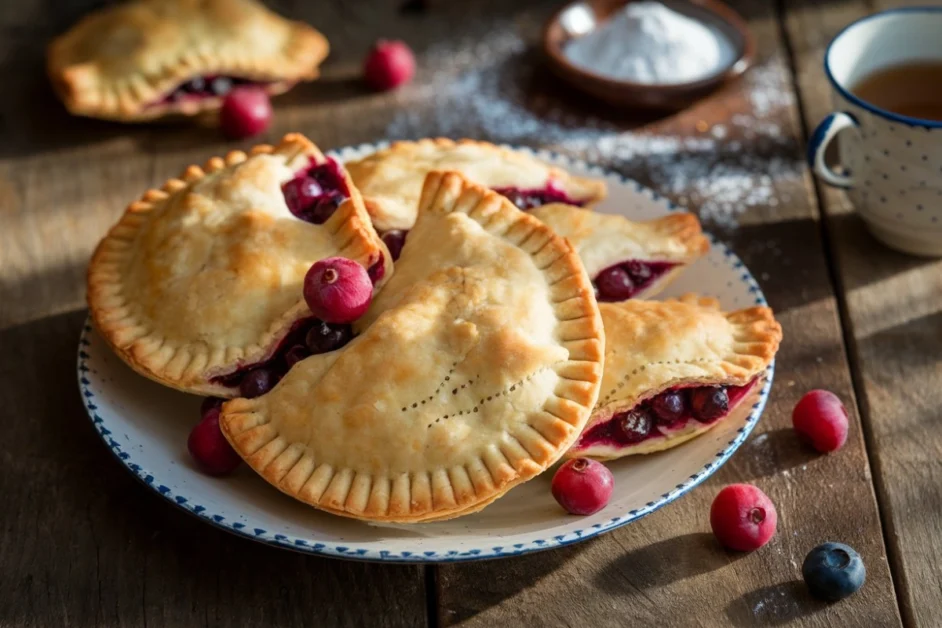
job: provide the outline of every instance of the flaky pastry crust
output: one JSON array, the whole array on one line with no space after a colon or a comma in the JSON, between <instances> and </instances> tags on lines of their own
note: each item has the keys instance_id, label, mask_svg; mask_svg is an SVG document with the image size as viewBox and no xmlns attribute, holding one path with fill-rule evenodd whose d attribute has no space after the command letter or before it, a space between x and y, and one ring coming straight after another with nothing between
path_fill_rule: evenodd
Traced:
<instances>
[{"instance_id":1,"label":"flaky pastry crust","mask_svg":"<svg viewBox=\"0 0 942 628\"><path fill-rule=\"evenodd\" d=\"M456 141L445 138L432 138L415 141L398 141L386 148L359 160L345 164L352 178L363 194L369 212L378 231L412 229L423 184L427 173L436 170L456 171L474 183L490 188L509 187L528 188L541 188L552 182L573 198L591 204L599 201L606 196L606 186L602 180L577 177L526 154L481 141L463 139Z\"/></svg>"},{"instance_id":2,"label":"flaky pastry crust","mask_svg":"<svg viewBox=\"0 0 942 628\"><path fill-rule=\"evenodd\" d=\"M596 400L601 379L604 335L591 284L573 249L542 223L513 206L508 200L453 173L432 172L424 184L417 220L397 263L396 273L357 325L358 335L343 350L302 359L268 395L225 403L220 421L224 435L252 468L284 493L330 513L373 521L412 522L443 519L472 513L552 465L575 440Z\"/></svg>"},{"instance_id":3,"label":"flaky pastry crust","mask_svg":"<svg viewBox=\"0 0 942 628\"><path fill-rule=\"evenodd\" d=\"M316 30L305 24L284 19L254 0L134 0L122 4L110 5L86 17L50 44L47 57L48 73L56 92L73 114L125 121L138 121L156 118L170 113L190 115L220 106L221 98L211 97L179 103L160 101L166 94L197 75L226 75L261 82L271 94L284 92L297 82L316 79L319 65L328 53L328 41Z\"/></svg>"},{"instance_id":4,"label":"flaky pastry crust","mask_svg":"<svg viewBox=\"0 0 942 628\"><path fill-rule=\"evenodd\" d=\"M600 309L606 332L605 366L599 400L583 433L669 388L706 385L745 386L761 375L773 360L782 338L782 330L769 307L759 306L725 313L715 298L687 295L679 299L660 302L633 300L617 303L600 303ZM627 454L648 453L674 447L710 429L718 423L702 424L693 422L684 429L650 439L629 448L615 448L602 444L576 445L567 453L568 457L586 456L604 460L621 457Z\"/></svg>"},{"instance_id":5,"label":"flaky pastry crust","mask_svg":"<svg viewBox=\"0 0 942 628\"><path fill-rule=\"evenodd\" d=\"M709 240L702 232L699 220L694 214L679 212L648 221L632 221L620 215L605 214L559 203L553 203L532 209L531 213L573 244L580 256L590 277L594 278L603 270L624 261L633 260L670 262L677 265L639 293L635 298L649 298L661 291L687 266L706 254L710 248Z\"/></svg>"},{"instance_id":6,"label":"flaky pastry crust","mask_svg":"<svg viewBox=\"0 0 942 628\"><path fill-rule=\"evenodd\" d=\"M237 391L214 380L243 366L268 359L295 322L311 316L302 293L303 276L315 261L336 255L351 258L367 268L383 259L387 277L392 271L389 255L371 225L360 196L347 177L350 196L322 226L298 220L288 209L280 186L312 162L324 162L325 158L315 145L301 135L290 134L276 147L261 144L248 155L240 150L209 160L204 167L190 166L179 178L170 180L132 204L95 250L88 271L88 301L94 325L119 356L135 370L163 384L188 392L232 397Z\"/></svg>"}]
</instances>

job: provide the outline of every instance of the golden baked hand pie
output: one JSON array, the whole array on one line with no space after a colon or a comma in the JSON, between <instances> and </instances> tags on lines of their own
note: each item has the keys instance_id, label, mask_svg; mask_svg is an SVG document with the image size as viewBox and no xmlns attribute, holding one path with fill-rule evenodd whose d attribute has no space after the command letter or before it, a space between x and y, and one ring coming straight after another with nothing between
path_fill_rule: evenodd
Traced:
<instances>
[{"instance_id":1,"label":"golden baked hand pie","mask_svg":"<svg viewBox=\"0 0 942 628\"><path fill-rule=\"evenodd\" d=\"M675 213L656 219L636 223L620 215L603 214L563 204L554 203L533 209L531 213L571 242L579 254L596 288L599 301L612 302L633 298L648 298L658 293L688 265L695 261L709 250L709 239L702 233L699 221L695 215L688 213Z\"/></svg>"},{"instance_id":2,"label":"golden baked hand pie","mask_svg":"<svg viewBox=\"0 0 942 628\"><path fill-rule=\"evenodd\" d=\"M529 209L548 202L565 202L575 205L589 205L605 197L606 187L603 181L572 176L563 170L549 165L525 153L478 141L437 138L395 142L388 148L346 165L355 184L360 188L375 226L379 232L410 230L415 220L419 198L426 175L433 170L457 171L470 181L500 192L522 209Z\"/></svg>"},{"instance_id":3,"label":"golden baked hand pie","mask_svg":"<svg viewBox=\"0 0 942 628\"><path fill-rule=\"evenodd\" d=\"M100 243L89 265L88 300L95 327L120 357L139 372L163 384L189 392L231 397L248 381L256 390L268 388L295 360L305 355L305 344L316 350L333 348L352 337L349 327L333 328L313 319L303 297L303 277L315 261L334 256L349 257L367 268L377 288L392 271L390 258L370 223L360 196L341 167L301 135L287 135L277 147L257 146L250 155L238 151L208 161L204 168L190 166L181 177L147 193L130 207ZM319 346L323 336L334 346Z\"/></svg>"},{"instance_id":4,"label":"golden baked hand pie","mask_svg":"<svg viewBox=\"0 0 942 628\"><path fill-rule=\"evenodd\" d=\"M49 76L58 94L72 114L126 121L149 120L169 113L190 115L220 106L222 97L235 85L256 84L271 94L283 93L299 81L315 79L328 50L327 40L311 26L279 17L255 0L136 0L108 6L86 17L50 44L47 63Z\"/></svg>"},{"instance_id":5,"label":"golden baked hand pie","mask_svg":"<svg viewBox=\"0 0 942 628\"><path fill-rule=\"evenodd\" d=\"M333 513L368 520L408 522L448 518L474 512L552 465L577 438L597 397L602 369L604 333L589 279L572 247L539 221L514 207L505 197L464 180L459 174L432 172L424 183L417 220L392 278L356 326L359 335L340 351L310 357L296 364L271 392L253 399L237 399L224 404L220 424L224 434L251 467L280 490L308 504Z\"/></svg>"},{"instance_id":6,"label":"golden baked hand pie","mask_svg":"<svg viewBox=\"0 0 942 628\"><path fill-rule=\"evenodd\" d=\"M781 328L768 307L754 307L724 314L715 299L689 295L679 300L653 302L632 300L616 304L600 303L606 334L605 366L600 397L587 426L567 456L612 459L628 455L654 452L674 447L712 428L729 415L759 381L775 355L782 337Z\"/></svg>"}]
</instances>

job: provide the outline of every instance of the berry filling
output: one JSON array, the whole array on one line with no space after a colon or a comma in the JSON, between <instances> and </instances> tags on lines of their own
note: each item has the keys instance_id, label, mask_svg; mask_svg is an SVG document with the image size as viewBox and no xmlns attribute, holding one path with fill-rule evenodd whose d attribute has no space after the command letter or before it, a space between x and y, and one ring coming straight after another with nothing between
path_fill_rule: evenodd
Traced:
<instances>
[{"instance_id":1,"label":"berry filling","mask_svg":"<svg viewBox=\"0 0 942 628\"><path fill-rule=\"evenodd\" d=\"M351 326L329 324L312 317L296 321L270 358L261 362L242 366L232 373L213 378L211 382L232 388L238 388L241 396L252 398L264 394L273 388L295 363L311 355L324 353L335 350L347 344L353 337Z\"/></svg>"},{"instance_id":2,"label":"berry filling","mask_svg":"<svg viewBox=\"0 0 942 628\"><path fill-rule=\"evenodd\" d=\"M667 436L687 426L694 421L701 424L711 424L728 415L742 400L756 383L755 379L744 386L704 386L673 388L667 390L631 409L614 414L610 420L599 423L588 430L581 436L573 450L578 450L597 445L604 445L621 448L631 446L653 438Z\"/></svg>"},{"instance_id":3,"label":"berry filling","mask_svg":"<svg viewBox=\"0 0 942 628\"><path fill-rule=\"evenodd\" d=\"M571 198L565 191L558 187L554 182L550 181L543 189L525 189L514 187L496 187L491 189L507 198L521 210L529 210L546 204L558 202L581 207L585 202Z\"/></svg>"},{"instance_id":4,"label":"berry filling","mask_svg":"<svg viewBox=\"0 0 942 628\"><path fill-rule=\"evenodd\" d=\"M155 106L173 104L210 98L221 98L227 94L236 87L245 86L266 86L270 83L230 76L220 75L210 75L206 76L196 76L181 84L165 96L148 106Z\"/></svg>"},{"instance_id":5,"label":"berry filling","mask_svg":"<svg viewBox=\"0 0 942 628\"><path fill-rule=\"evenodd\" d=\"M643 291L677 265L673 262L630 260L609 267L598 273L593 282L595 286L598 300L604 302L614 302L623 301L631 298Z\"/></svg>"},{"instance_id":6,"label":"berry filling","mask_svg":"<svg viewBox=\"0 0 942 628\"><path fill-rule=\"evenodd\" d=\"M496 187L491 189L506 197L520 209L526 211L550 203L558 202L581 207L586 203L572 198L551 180L544 189L525 189L514 187ZM409 231L396 229L382 233L382 239L386 244L394 262L398 259Z\"/></svg>"},{"instance_id":7,"label":"berry filling","mask_svg":"<svg viewBox=\"0 0 942 628\"><path fill-rule=\"evenodd\" d=\"M283 184L282 189L287 205L292 214L301 219L314 224L322 224L326 222L343 201L350 197L350 193L339 165L331 157L324 163L317 163L312 159L309 166L295 175L293 179Z\"/></svg>"}]
</instances>

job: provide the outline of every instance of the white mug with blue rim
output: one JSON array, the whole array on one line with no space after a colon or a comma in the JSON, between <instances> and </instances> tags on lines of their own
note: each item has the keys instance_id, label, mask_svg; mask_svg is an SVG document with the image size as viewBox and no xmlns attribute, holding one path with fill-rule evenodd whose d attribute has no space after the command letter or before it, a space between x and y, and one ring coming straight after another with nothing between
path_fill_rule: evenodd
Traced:
<instances>
[{"instance_id":1,"label":"white mug with blue rim","mask_svg":"<svg viewBox=\"0 0 942 628\"><path fill-rule=\"evenodd\" d=\"M877 238L893 248L916 255L942 256L942 122L908 117L887 111L861 99L850 91L853 86L875 71L912 62L942 60L942 10L941 6L891 10L871 15L851 24L836 36L825 53L824 68L832 87L833 112L820 123L809 141L808 160L818 177L830 185L845 188L855 208ZM839 135L840 170L835 170L825 162L825 152L830 142Z\"/></svg>"}]
</instances>

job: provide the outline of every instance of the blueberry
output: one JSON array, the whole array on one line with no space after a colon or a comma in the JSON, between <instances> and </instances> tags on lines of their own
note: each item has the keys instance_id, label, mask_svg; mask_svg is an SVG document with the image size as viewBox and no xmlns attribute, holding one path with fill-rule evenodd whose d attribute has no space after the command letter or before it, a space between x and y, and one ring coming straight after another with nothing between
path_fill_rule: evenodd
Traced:
<instances>
[{"instance_id":1,"label":"blueberry","mask_svg":"<svg viewBox=\"0 0 942 628\"><path fill-rule=\"evenodd\" d=\"M842 543L828 542L814 548L806 557L802 566L802 575L812 595L826 601L836 601L849 596L862 587L866 578L866 570L860 555L852 548Z\"/></svg>"},{"instance_id":2,"label":"blueberry","mask_svg":"<svg viewBox=\"0 0 942 628\"><path fill-rule=\"evenodd\" d=\"M255 398L268 392L276 384L276 379L270 371L264 368L257 368L245 374L239 386L240 393L243 397L250 398Z\"/></svg>"},{"instance_id":3,"label":"blueberry","mask_svg":"<svg viewBox=\"0 0 942 628\"><path fill-rule=\"evenodd\" d=\"M335 350L345 345L352 337L352 331L349 325L332 325L320 320L316 320L306 335L305 339L305 343L312 354L320 354Z\"/></svg>"},{"instance_id":4,"label":"blueberry","mask_svg":"<svg viewBox=\"0 0 942 628\"><path fill-rule=\"evenodd\" d=\"M231 79L226 77L216 77L211 81L210 88L213 94L220 96L227 94L233 88L233 83Z\"/></svg>"},{"instance_id":5,"label":"blueberry","mask_svg":"<svg viewBox=\"0 0 942 628\"><path fill-rule=\"evenodd\" d=\"M182 89L187 92L199 94L206 92L206 82L204 78L200 76L198 76L183 84Z\"/></svg>"},{"instance_id":6,"label":"blueberry","mask_svg":"<svg viewBox=\"0 0 942 628\"><path fill-rule=\"evenodd\" d=\"M630 444L638 443L646 439L651 434L653 423L650 414L643 408L636 408L618 415L614 418L625 440Z\"/></svg>"},{"instance_id":7,"label":"blueberry","mask_svg":"<svg viewBox=\"0 0 942 628\"><path fill-rule=\"evenodd\" d=\"M635 292L635 285L627 271L619 266L615 266L604 270L596 277L595 284L599 293L601 300L610 302L626 300L632 297Z\"/></svg>"},{"instance_id":8,"label":"blueberry","mask_svg":"<svg viewBox=\"0 0 942 628\"><path fill-rule=\"evenodd\" d=\"M728 412L728 406L729 402L727 390L723 387L712 387L707 386L693 389L690 394L690 401L694 416L698 420L702 422L707 422L719 418Z\"/></svg>"},{"instance_id":9,"label":"blueberry","mask_svg":"<svg viewBox=\"0 0 942 628\"><path fill-rule=\"evenodd\" d=\"M665 425L670 425L678 421L683 418L686 412L686 399L683 391L679 390L668 390L653 398L650 403L651 408L656 417L658 423Z\"/></svg>"},{"instance_id":10,"label":"blueberry","mask_svg":"<svg viewBox=\"0 0 942 628\"><path fill-rule=\"evenodd\" d=\"M408 232L403 230L391 230L386 232L381 236L389 251L393 261L399 260L398 259L405 242L406 238Z\"/></svg>"},{"instance_id":11,"label":"blueberry","mask_svg":"<svg viewBox=\"0 0 942 628\"><path fill-rule=\"evenodd\" d=\"M293 365L311 355L307 347L303 345L295 345L286 352L284 356L285 366L289 369L293 367Z\"/></svg>"}]
</instances>

